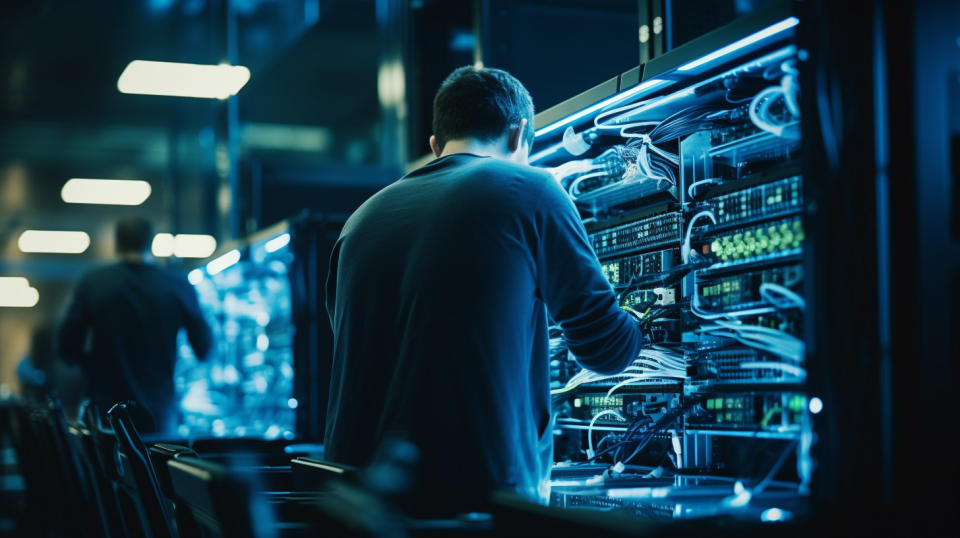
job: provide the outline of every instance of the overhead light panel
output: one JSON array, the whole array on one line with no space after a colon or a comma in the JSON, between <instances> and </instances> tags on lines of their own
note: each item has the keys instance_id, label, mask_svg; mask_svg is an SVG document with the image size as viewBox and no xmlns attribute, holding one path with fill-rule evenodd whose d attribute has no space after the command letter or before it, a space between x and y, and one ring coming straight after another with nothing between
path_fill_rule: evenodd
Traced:
<instances>
[{"instance_id":1,"label":"overhead light panel","mask_svg":"<svg viewBox=\"0 0 960 538\"><path fill-rule=\"evenodd\" d=\"M18 245L21 251L27 253L61 253L76 254L84 252L90 246L90 238L87 233L80 231L61 231L27 230L19 236Z\"/></svg>"},{"instance_id":2,"label":"overhead light panel","mask_svg":"<svg viewBox=\"0 0 960 538\"><path fill-rule=\"evenodd\" d=\"M243 86L250 80L250 70L243 66L221 65L209 65L139 60L134 60L128 64L118 80L117 86L120 92L128 94L136 94L225 99L238 93Z\"/></svg>"},{"instance_id":3,"label":"overhead light panel","mask_svg":"<svg viewBox=\"0 0 960 538\"><path fill-rule=\"evenodd\" d=\"M154 238L151 245L151 251L155 257L166 257L173 256L181 258L207 258L216 250L217 244L216 240L213 236L202 234L181 234L157 233Z\"/></svg>"},{"instance_id":4,"label":"overhead light panel","mask_svg":"<svg viewBox=\"0 0 960 538\"><path fill-rule=\"evenodd\" d=\"M266 252L274 252L284 247L289 244L290 240L290 233L284 233L266 242L264 247Z\"/></svg>"},{"instance_id":5,"label":"overhead light panel","mask_svg":"<svg viewBox=\"0 0 960 538\"><path fill-rule=\"evenodd\" d=\"M139 180L98 179L72 178L65 183L61 190L61 196L64 202L71 203L119 205L128 205L132 206L141 204L151 195L151 187L148 182Z\"/></svg>"},{"instance_id":6,"label":"overhead light panel","mask_svg":"<svg viewBox=\"0 0 960 538\"><path fill-rule=\"evenodd\" d=\"M39 294L37 290L29 285L29 281L23 277L0 277L0 307L25 307L27 308L35 306L39 300Z\"/></svg>"},{"instance_id":7,"label":"overhead light panel","mask_svg":"<svg viewBox=\"0 0 960 538\"><path fill-rule=\"evenodd\" d=\"M157 233L151 243L151 251L154 257L167 257L172 256L174 252L175 240L174 235L169 233Z\"/></svg>"},{"instance_id":8,"label":"overhead light panel","mask_svg":"<svg viewBox=\"0 0 960 538\"><path fill-rule=\"evenodd\" d=\"M212 276L217 274L229 267L237 263L240 259L241 255L239 250L234 249L209 262L206 266L207 273Z\"/></svg>"}]
</instances>

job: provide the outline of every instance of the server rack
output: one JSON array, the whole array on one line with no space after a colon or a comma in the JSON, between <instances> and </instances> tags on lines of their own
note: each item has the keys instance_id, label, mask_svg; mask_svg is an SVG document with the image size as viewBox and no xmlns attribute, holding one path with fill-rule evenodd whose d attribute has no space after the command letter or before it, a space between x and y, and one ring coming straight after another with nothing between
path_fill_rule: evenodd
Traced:
<instances>
[{"instance_id":1,"label":"server rack","mask_svg":"<svg viewBox=\"0 0 960 538\"><path fill-rule=\"evenodd\" d=\"M246 237L221 246L208 262L192 269L187 276L197 291L204 316L214 332L215 346L208 359L198 362L182 333L180 337L175 383L180 410L179 435L186 438L237 438L320 441L325 417L332 340L323 305L323 289L329 252L345 220L344 216L303 213Z\"/></svg>"},{"instance_id":2,"label":"server rack","mask_svg":"<svg viewBox=\"0 0 960 538\"><path fill-rule=\"evenodd\" d=\"M821 364L831 355L819 345L825 338L820 318L831 299L822 297L824 248L831 243L820 219L824 190L810 158L822 154L820 121L813 90L814 70L803 9L792 3L781 3L730 24L626 72L537 115L532 164L549 169L571 195L581 213L602 268L624 307L632 311L648 331L649 350L624 374L606 379L583 371L569 359L558 332L551 332L554 406L556 421L552 503L562 507L600 507L648 519L668 520L730 517L759 522L807 518L816 502L831 494L822 486L820 440L836 425L822 418L835 412L825 379L833 379Z\"/></svg>"}]
</instances>

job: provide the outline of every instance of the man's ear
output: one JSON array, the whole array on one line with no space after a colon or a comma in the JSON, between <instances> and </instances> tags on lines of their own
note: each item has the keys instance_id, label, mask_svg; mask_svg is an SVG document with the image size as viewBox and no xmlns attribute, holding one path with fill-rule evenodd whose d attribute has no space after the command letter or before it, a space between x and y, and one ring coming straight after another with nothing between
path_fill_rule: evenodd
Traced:
<instances>
[{"instance_id":1,"label":"man's ear","mask_svg":"<svg viewBox=\"0 0 960 538\"><path fill-rule=\"evenodd\" d=\"M523 118L518 126L511 129L508 135L508 149L511 153L515 153L523 144L524 140L525 128L527 124L527 119Z\"/></svg>"},{"instance_id":2,"label":"man's ear","mask_svg":"<svg viewBox=\"0 0 960 538\"><path fill-rule=\"evenodd\" d=\"M429 144L436 158L440 158L442 151L438 143L435 135L431 135L429 139Z\"/></svg>"}]
</instances>

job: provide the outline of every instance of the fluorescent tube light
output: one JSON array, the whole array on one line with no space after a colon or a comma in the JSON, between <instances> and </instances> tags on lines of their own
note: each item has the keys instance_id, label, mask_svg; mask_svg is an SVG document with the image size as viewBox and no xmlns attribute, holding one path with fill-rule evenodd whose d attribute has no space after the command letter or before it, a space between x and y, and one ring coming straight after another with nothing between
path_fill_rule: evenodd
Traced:
<instances>
[{"instance_id":1,"label":"fluorescent tube light","mask_svg":"<svg viewBox=\"0 0 960 538\"><path fill-rule=\"evenodd\" d=\"M206 265L207 274L213 275L217 274L238 262L240 258L240 251L235 249L234 249L213 260Z\"/></svg>"},{"instance_id":2,"label":"fluorescent tube light","mask_svg":"<svg viewBox=\"0 0 960 538\"><path fill-rule=\"evenodd\" d=\"M216 250L217 242L213 236L201 234L181 234L157 233L154 238L151 245L151 251L155 257L164 257L175 256L181 258L205 258L211 255Z\"/></svg>"},{"instance_id":3,"label":"fluorescent tube light","mask_svg":"<svg viewBox=\"0 0 960 538\"><path fill-rule=\"evenodd\" d=\"M791 17L782 21L724 47L720 48L709 54L686 64L678 68L678 71L689 71L712 61L764 39L779 32L790 28L797 25L800 20L796 17Z\"/></svg>"},{"instance_id":4,"label":"fluorescent tube light","mask_svg":"<svg viewBox=\"0 0 960 538\"><path fill-rule=\"evenodd\" d=\"M175 240L173 235L169 233L157 233L154 238L151 244L151 252L156 257L168 257L173 255L174 251Z\"/></svg>"},{"instance_id":5,"label":"fluorescent tube light","mask_svg":"<svg viewBox=\"0 0 960 538\"><path fill-rule=\"evenodd\" d=\"M237 94L250 78L250 70L243 66L221 65L209 65L139 60L135 60L129 63L119 78L117 84L119 91L128 94L137 94L226 99L230 96Z\"/></svg>"},{"instance_id":6,"label":"fluorescent tube light","mask_svg":"<svg viewBox=\"0 0 960 538\"><path fill-rule=\"evenodd\" d=\"M264 248L266 252L274 252L285 246L289 243L290 239L290 233L285 233L266 242Z\"/></svg>"},{"instance_id":7,"label":"fluorescent tube light","mask_svg":"<svg viewBox=\"0 0 960 538\"><path fill-rule=\"evenodd\" d=\"M148 182L139 180L98 179L72 178L65 183L61 190L61 196L64 202L71 203L120 205L140 205L151 195L151 187Z\"/></svg>"},{"instance_id":8,"label":"fluorescent tube light","mask_svg":"<svg viewBox=\"0 0 960 538\"><path fill-rule=\"evenodd\" d=\"M84 252L90 246L90 239L87 233L80 231L56 231L26 230L19 236L18 245L21 251L27 253L68 253L75 254Z\"/></svg>"},{"instance_id":9,"label":"fluorescent tube light","mask_svg":"<svg viewBox=\"0 0 960 538\"><path fill-rule=\"evenodd\" d=\"M37 290L29 285L29 281L23 277L0 277L0 307L25 307L27 308L35 306L39 300L39 294Z\"/></svg>"},{"instance_id":10,"label":"fluorescent tube light","mask_svg":"<svg viewBox=\"0 0 960 538\"><path fill-rule=\"evenodd\" d=\"M189 272L187 276L188 281L193 285L198 285L202 281L204 277L202 269L197 268Z\"/></svg>"},{"instance_id":11,"label":"fluorescent tube light","mask_svg":"<svg viewBox=\"0 0 960 538\"><path fill-rule=\"evenodd\" d=\"M201 234L177 234L174 239L174 256L182 258L205 258L213 254L217 246L216 240L213 236Z\"/></svg>"}]
</instances>

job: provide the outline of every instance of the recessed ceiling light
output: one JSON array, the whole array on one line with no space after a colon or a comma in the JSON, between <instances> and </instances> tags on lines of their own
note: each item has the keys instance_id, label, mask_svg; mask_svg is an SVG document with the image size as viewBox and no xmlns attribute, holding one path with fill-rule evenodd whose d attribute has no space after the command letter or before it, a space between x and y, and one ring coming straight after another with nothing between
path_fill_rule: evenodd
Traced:
<instances>
[{"instance_id":1,"label":"recessed ceiling light","mask_svg":"<svg viewBox=\"0 0 960 538\"><path fill-rule=\"evenodd\" d=\"M39 294L37 290L29 285L29 281L23 277L0 277L0 307L32 307L36 305L39 300Z\"/></svg>"},{"instance_id":2,"label":"recessed ceiling light","mask_svg":"<svg viewBox=\"0 0 960 538\"><path fill-rule=\"evenodd\" d=\"M236 94L250 79L250 70L243 66L221 65L208 65L184 63L135 60L129 63L119 78L117 85L120 92L130 94L139 94L224 99Z\"/></svg>"},{"instance_id":3,"label":"recessed ceiling light","mask_svg":"<svg viewBox=\"0 0 960 538\"><path fill-rule=\"evenodd\" d=\"M235 264L240 260L241 255L239 250L234 249L209 262L206 266L207 274L214 275Z\"/></svg>"},{"instance_id":4,"label":"recessed ceiling light","mask_svg":"<svg viewBox=\"0 0 960 538\"><path fill-rule=\"evenodd\" d=\"M140 205L151 195L151 187L149 182L138 180L100 179L72 178L65 183L61 190L61 196L64 202L71 203L120 205Z\"/></svg>"},{"instance_id":5,"label":"recessed ceiling light","mask_svg":"<svg viewBox=\"0 0 960 538\"><path fill-rule=\"evenodd\" d=\"M207 258L216 250L217 244L216 240L213 236L201 234L181 234L157 233L154 238L151 245L151 251L155 257L164 257L175 256L181 258Z\"/></svg>"},{"instance_id":6,"label":"recessed ceiling light","mask_svg":"<svg viewBox=\"0 0 960 538\"><path fill-rule=\"evenodd\" d=\"M21 251L27 253L66 253L75 254L84 252L90 246L90 238L87 233L80 231L57 231L35 230L25 230L18 239L18 245Z\"/></svg>"}]
</instances>

